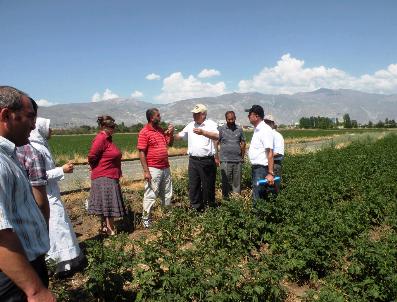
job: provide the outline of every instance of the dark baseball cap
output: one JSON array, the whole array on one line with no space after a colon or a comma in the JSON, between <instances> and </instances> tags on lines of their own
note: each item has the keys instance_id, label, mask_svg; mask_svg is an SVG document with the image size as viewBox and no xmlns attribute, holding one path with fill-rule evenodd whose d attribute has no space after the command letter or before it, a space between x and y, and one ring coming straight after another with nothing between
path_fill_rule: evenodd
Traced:
<instances>
[{"instance_id":1,"label":"dark baseball cap","mask_svg":"<svg viewBox=\"0 0 397 302\"><path fill-rule=\"evenodd\" d=\"M249 112L249 114L254 113L258 115L259 117L263 119L264 117L264 112L263 108L259 105L252 105L252 107L248 109L245 109L245 112Z\"/></svg>"}]
</instances>

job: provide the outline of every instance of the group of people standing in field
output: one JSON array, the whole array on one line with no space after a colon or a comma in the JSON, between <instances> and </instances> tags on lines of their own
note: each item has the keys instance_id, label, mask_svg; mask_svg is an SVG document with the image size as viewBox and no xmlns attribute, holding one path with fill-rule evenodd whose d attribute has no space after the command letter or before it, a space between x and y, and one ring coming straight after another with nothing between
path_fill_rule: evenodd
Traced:
<instances>
[{"instance_id":1,"label":"group of people standing in field","mask_svg":"<svg viewBox=\"0 0 397 302\"><path fill-rule=\"evenodd\" d=\"M57 168L52 156L48 143L51 136L50 120L37 117L37 103L25 93L11 86L0 86L0 301L55 301L55 297L48 289L48 275L46 259L55 263L54 273L60 277L68 275L83 264L84 260L70 220L62 203L58 182L63 179L65 173L72 173L74 167L71 162ZM163 206L170 206L172 198L172 181L167 149L176 140L187 139L189 160L188 169L190 207L200 212L217 205L215 198L215 186L217 166L221 169L223 198L228 200L230 193L241 193L242 166L246 152L246 140L242 128L236 124L236 115L232 110L225 113L226 124L220 127L213 121L207 118L207 106L198 104L191 110L194 119L177 134L172 123L166 129L160 128L161 118L160 111L154 107L146 111L147 123L139 133L137 147L145 181L142 220L143 226L148 229L151 225L151 211L158 197ZM114 218L124 216L126 212L119 181L122 175L121 166L122 154L112 140L116 122L111 116L105 115L97 119L100 130L94 139L88 154L88 162L91 168L91 186L88 213L102 217L101 233L111 236L115 234ZM276 130L274 119L270 114L265 116L262 106L254 105L247 110L249 122L255 127L248 154L252 167L252 183L254 204L262 199L266 199L269 193L268 188L260 184L259 180L264 180L278 192L280 182L275 182L275 176L281 177L281 168L284 155L284 139Z\"/></svg>"},{"instance_id":2,"label":"group of people standing in field","mask_svg":"<svg viewBox=\"0 0 397 302\"><path fill-rule=\"evenodd\" d=\"M169 204L172 193L172 185L170 180L168 156L165 150L167 145L171 145L174 140L183 139L188 141L188 148L189 162L188 166L189 196L191 207L201 212L207 207L213 207L217 205L215 199L215 186L217 166L220 166L222 181L222 194L224 199L228 199L231 192L236 193L241 193L242 164L245 158L246 148L246 140L242 127L236 124L236 114L232 111L226 111L225 116L226 124L220 127L213 121L207 118L207 106L198 103L191 111L194 119L175 135L173 126L169 125L167 130L163 131L159 126L160 120L160 111L154 108L147 111L148 125L139 133L138 142L138 148L141 154L140 159L145 172L146 183L144 200L147 192L153 197L158 196L165 201L164 204ZM274 183L274 176L281 177L281 166L284 155L284 141L282 135L275 130L276 126L273 117L269 114L265 116L262 106L254 105L247 111L249 120L254 127L254 132L249 149L248 156L252 166L252 177L253 197L254 201L267 198L269 191L266 186L258 184L258 180L265 178L270 186L275 186L275 191L279 190L279 182ZM150 168L159 169L167 169L166 180L163 184L160 179L160 185L155 184L153 192L149 189L152 185L150 178L146 176L147 171L151 172ZM156 154L157 161L161 160L165 163L163 167L154 165L152 161L146 158L151 154ZM146 211L144 206L144 226L150 225L150 207Z\"/></svg>"}]
</instances>

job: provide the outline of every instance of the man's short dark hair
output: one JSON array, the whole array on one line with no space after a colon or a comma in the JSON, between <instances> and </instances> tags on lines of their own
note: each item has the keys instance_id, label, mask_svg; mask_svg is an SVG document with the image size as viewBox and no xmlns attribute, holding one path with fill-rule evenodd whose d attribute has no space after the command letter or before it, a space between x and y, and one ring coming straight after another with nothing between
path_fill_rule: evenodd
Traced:
<instances>
[{"instance_id":1,"label":"man's short dark hair","mask_svg":"<svg viewBox=\"0 0 397 302\"><path fill-rule=\"evenodd\" d=\"M11 110L17 111L22 109L23 106L22 101L22 97L24 96L28 98L30 97L26 94L26 93L15 88L10 86L0 86L0 108L7 108Z\"/></svg>"},{"instance_id":2,"label":"man's short dark hair","mask_svg":"<svg viewBox=\"0 0 397 302\"><path fill-rule=\"evenodd\" d=\"M226 119L228 114L233 114L234 117L236 117L235 112L233 111L228 111L225 113L225 117Z\"/></svg>"},{"instance_id":3,"label":"man's short dark hair","mask_svg":"<svg viewBox=\"0 0 397 302\"><path fill-rule=\"evenodd\" d=\"M150 122L151 117L156 113L154 112L158 112L160 111L156 108L149 108L151 109L147 109L146 114L147 121Z\"/></svg>"},{"instance_id":4,"label":"man's short dark hair","mask_svg":"<svg viewBox=\"0 0 397 302\"><path fill-rule=\"evenodd\" d=\"M255 113L257 115L263 120L264 116L264 112L263 108L259 105L251 105L253 106L249 109L244 110L247 112L249 112L249 116L251 113Z\"/></svg>"},{"instance_id":5,"label":"man's short dark hair","mask_svg":"<svg viewBox=\"0 0 397 302\"><path fill-rule=\"evenodd\" d=\"M29 97L30 100L32 104L33 108L34 111L36 116L37 116L38 108L38 106L36 102L33 98Z\"/></svg>"}]
</instances>

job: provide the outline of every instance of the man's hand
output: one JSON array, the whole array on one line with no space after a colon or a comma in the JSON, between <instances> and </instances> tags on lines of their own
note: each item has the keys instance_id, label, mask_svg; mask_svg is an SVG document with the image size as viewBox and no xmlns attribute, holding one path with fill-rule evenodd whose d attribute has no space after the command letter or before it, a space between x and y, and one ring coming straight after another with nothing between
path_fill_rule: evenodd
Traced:
<instances>
[{"instance_id":1,"label":"man's hand","mask_svg":"<svg viewBox=\"0 0 397 302\"><path fill-rule=\"evenodd\" d=\"M267 179L268 183L270 186L274 185L274 176L270 174L266 174L268 175L265 177Z\"/></svg>"},{"instance_id":2,"label":"man's hand","mask_svg":"<svg viewBox=\"0 0 397 302\"><path fill-rule=\"evenodd\" d=\"M74 168L74 166L72 162L70 160L68 163L63 165L62 168L64 173L72 173Z\"/></svg>"},{"instance_id":3,"label":"man's hand","mask_svg":"<svg viewBox=\"0 0 397 302\"><path fill-rule=\"evenodd\" d=\"M219 158L215 157L215 162L218 167L220 166L220 162Z\"/></svg>"},{"instance_id":4,"label":"man's hand","mask_svg":"<svg viewBox=\"0 0 397 302\"><path fill-rule=\"evenodd\" d=\"M175 128L174 127L172 123L169 123L166 132L165 130L165 134L172 136L174 133Z\"/></svg>"},{"instance_id":5,"label":"man's hand","mask_svg":"<svg viewBox=\"0 0 397 302\"><path fill-rule=\"evenodd\" d=\"M144 179L149 183L150 183L152 178L149 170L145 171L144 172Z\"/></svg>"},{"instance_id":6,"label":"man's hand","mask_svg":"<svg viewBox=\"0 0 397 302\"><path fill-rule=\"evenodd\" d=\"M193 134L194 133L198 135L204 135L204 130L201 128L194 128L193 130Z\"/></svg>"},{"instance_id":7,"label":"man's hand","mask_svg":"<svg viewBox=\"0 0 397 302\"><path fill-rule=\"evenodd\" d=\"M44 287L39 291L30 296L27 296L27 301L30 302L55 302L56 300L55 296L46 288Z\"/></svg>"}]
</instances>

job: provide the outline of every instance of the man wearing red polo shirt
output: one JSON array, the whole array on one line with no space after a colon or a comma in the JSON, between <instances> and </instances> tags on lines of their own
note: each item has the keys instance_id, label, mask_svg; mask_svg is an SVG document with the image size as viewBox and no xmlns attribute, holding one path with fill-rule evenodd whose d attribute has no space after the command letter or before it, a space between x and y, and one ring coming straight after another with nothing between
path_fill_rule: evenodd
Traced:
<instances>
[{"instance_id":1,"label":"man wearing red polo shirt","mask_svg":"<svg viewBox=\"0 0 397 302\"><path fill-rule=\"evenodd\" d=\"M168 128L165 132L160 126L161 118L158 108L151 108L146 111L146 117L148 121L147 125L139 132L137 146L141 163L144 173L145 185L145 189L143 201L143 212L142 219L145 229L151 226L150 213L155 201L156 197L160 198L162 205L170 206L172 194L172 188L171 175L169 166L167 146L171 146L174 140L173 136L174 128L172 124L168 124Z\"/></svg>"}]
</instances>

